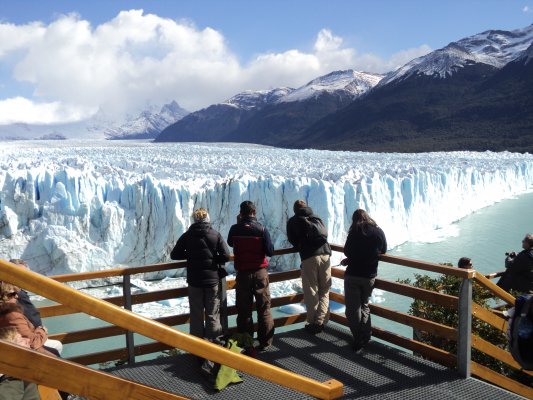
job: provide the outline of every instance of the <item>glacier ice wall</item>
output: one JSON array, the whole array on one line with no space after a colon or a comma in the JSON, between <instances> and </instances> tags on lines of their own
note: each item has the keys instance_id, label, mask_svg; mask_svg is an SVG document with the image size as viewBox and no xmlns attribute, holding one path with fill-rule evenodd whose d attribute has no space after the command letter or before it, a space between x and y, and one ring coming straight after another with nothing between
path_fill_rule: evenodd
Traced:
<instances>
[{"instance_id":1,"label":"glacier ice wall","mask_svg":"<svg viewBox=\"0 0 533 400\"><path fill-rule=\"evenodd\" d=\"M141 265L166 261L175 242L191 223L190 216L196 207L208 207L213 224L225 237L236 216L241 200L252 200L258 205L258 218L270 230L276 248L289 247L285 233L286 220L292 215L292 205L296 199L304 199L326 222L332 243L343 244L355 209L365 208L384 230L391 247L420 237L460 219L476 210L532 189L533 183L533 156L528 154L456 152L450 153L402 154L355 153L308 150L287 150L242 144L155 144L147 142L47 142L3 143L0 159L0 251L3 258L25 258L33 270L49 275L101 269L122 265ZM298 260L295 256L272 259L273 268L292 269Z\"/></svg>"}]
</instances>

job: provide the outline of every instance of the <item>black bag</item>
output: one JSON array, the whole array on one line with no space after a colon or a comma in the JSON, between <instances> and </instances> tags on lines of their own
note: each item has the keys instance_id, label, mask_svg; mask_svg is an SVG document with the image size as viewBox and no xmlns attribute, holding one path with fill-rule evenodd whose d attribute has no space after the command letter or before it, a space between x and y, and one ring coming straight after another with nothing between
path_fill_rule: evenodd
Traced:
<instances>
[{"instance_id":1,"label":"black bag","mask_svg":"<svg viewBox=\"0 0 533 400\"><path fill-rule=\"evenodd\" d=\"M514 312L509 323L509 332L508 330L510 352L514 358L523 369L528 370L533 370L533 295L521 295L516 298Z\"/></svg>"},{"instance_id":2,"label":"black bag","mask_svg":"<svg viewBox=\"0 0 533 400\"><path fill-rule=\"evenodd\" d=\"M327 231L325 226L323 222L320 218L315 216L307 217L305 219L307 223L306 240L309 246L312 247L317 248L327 243Z\"/></svg>"}]
</instances>

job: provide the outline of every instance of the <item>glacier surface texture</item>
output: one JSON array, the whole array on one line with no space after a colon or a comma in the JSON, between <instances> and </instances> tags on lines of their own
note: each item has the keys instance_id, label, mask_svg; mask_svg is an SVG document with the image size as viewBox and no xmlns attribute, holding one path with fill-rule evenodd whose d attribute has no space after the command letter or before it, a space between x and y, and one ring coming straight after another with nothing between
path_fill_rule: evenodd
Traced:
<instances>
[{"instance_id":1,"label":"glacier surface texture","mask_svg":"<svg viewBox=\"0 0 533 400\"><path fill-rule=\"evenodd\" d=\"M533 185L533 156L529 154L470 152L407 154L388 154L307 150L289 150L241 144L207 144L83 141L19 142L1 143L0 168L0 251L3 258L24 258L33 270L48 275L95 270L126 265L135 266L168 261L168 255L177 239L190 225L192 211L201 205L209 210L213 225L226 237L230 226L235 222L240 202L249 199L258 205L258 218L270 231L276 248L289 247L284 229L295 199L304 199L326 222L331 243L344 244L353 211L359 208L365 208L385 231L390 247L422 237L448 225L481 208L530 190ZM292 269L298 266L298 257L290 256L271 259L272 269Z\"/></svg>"}]
</instances>

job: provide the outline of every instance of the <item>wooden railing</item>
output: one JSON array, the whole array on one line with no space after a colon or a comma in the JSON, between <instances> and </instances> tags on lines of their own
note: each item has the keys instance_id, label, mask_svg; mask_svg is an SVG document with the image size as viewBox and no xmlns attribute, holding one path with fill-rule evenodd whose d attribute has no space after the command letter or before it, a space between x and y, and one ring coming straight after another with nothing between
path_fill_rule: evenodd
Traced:
<instances>
[{"instance_id":1,"label":"wooden railing","mask_svg":"<svg viewBox=\"0 0 533 400\"><path fill-rule=\"evenodd\" d=\"M457 368L461 375L467 377L472 374L528 398L533 398L533 389L510 379L470 360L471 349L474 348L516 369L521 369L508 351L489 343L471 332L472 317L478 318L505 333L508 323L499 315L472 302L472 282L476 281L510 306L514 305L514 297L498 287L486 277L474 270L463 269L388 255L381 255L381 261L405 267L436 273L455 276L463 279L462 291L458 297L452 296L382 279L376 279L375 288L416 299L428 301L459 312L459 327L453 327L415 317L404 312L375 304L371 304L371 312L375 315L449 340L458 341L458 353L454 354L444 350L410 338L373 326L373 336L419 354L447 366ZM124 276L124 296L115 297L104 299L109 303L119 306L126 306L187 296L187 288L170 289L132 295L128 288L130 276L135 274L180 268L186 265L182 262L118 269L52 277L58 282L69 282L81 280ZM73 357L69 360L88 365L115 360L131 360L131 356L151 353L174 347L188 349L166 341L154 338L156 342L118 349ZM117 326L102 327L81 331L58 333L50 336L67 344L119 335L128 333L128 328L116 323ZM43 318L69 314L80 310L67 303L40 308ZM189 323L189 315L177 315L156 319L154 323L174 326ZM302 302L302 297L300 293L272 299L272 307ZM274 282L300 278L300 270L292 270L284 272L270 274L270 281ZM275 319L276 326L288 325L305 321L305 314L298 314ZM331 320L346 325L346 318L342 315L332 313ZM344 296L330 291L330 299L344 304ZM344 269L333 267L332 272L333 277L343 279ZM275 255L293 253L294 249L276 250ZM231 291L234 287L234 280L228 280L227 289ZM343 246L331 245L334 251L343 252ZM228 308L228 315L234 315L236 311L234 306ZM223 363L232 366L229 362L225 359ZM240 364L237 369L244 370ZM199 354L191 349L191 353Z\"/></svg>"},{"instance_id":2,"label":"wooden railing","mask_svg":"<svg viewBox=\"0 0 533 400\"><path fill-rule=\"evenodd\" d=\"M89 399L131 399L146 400L150 399L167 400L178 400L186 398L162 391L158 389L130 381L68 361L36 352L17 345L0 340L0 370L5 374L36 383L57 388L69 393L74 393Z\"/></svg>"},{"instance_id":3,"label":"wooden railing","mask_svg":"<svg viewBox=\"0 0 533 400\"><path fill-rule=\"evenodd\" d=\"M33 272L28 271L8 262L0 260L0 279L10 282L52 300L65 305L74 310L96 317L127 330L143 335L173 348L179 348L203 358L207 358L217 363L223 364L249 374L313 396L322 399L333 399L342 395L343 387L341 383L333 379L322 383L247 356L235 353L222 347L172 328L166 325L123 309L109 302L100 300ZM107 398L118 398L114 396L110 394Z\"/></svg>"}]
</instances>

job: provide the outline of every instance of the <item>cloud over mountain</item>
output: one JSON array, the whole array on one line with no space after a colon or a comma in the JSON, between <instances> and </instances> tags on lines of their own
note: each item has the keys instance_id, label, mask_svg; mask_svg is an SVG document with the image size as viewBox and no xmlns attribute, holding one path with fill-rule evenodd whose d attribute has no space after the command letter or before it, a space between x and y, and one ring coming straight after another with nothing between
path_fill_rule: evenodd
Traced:
<instances>
[{"instance_id":1,"label":"cloud over mountain","mask_svg":"<svg viewBox=\"0 0 533 400\"><path fill-rule=\"evenodd\" d=\"M17 103L17 113L0 112L0 124L19 122L53 123L84 119L101 109L118 114L142 109L149 103L163 103L175 98L186 109L193 110L218 102L238 92L280 86L299 86L318 76L334 70L351 68L376 72L385 72L432 50L427 46L403 51L386 60L372 54L359 54L356 49L345 47L342 39L325 28L318 33L312 49L290 49L280 52L262 52L250 60L239 60L222 33L210 27L200 28L189 21L165 18L138 10L121 11L114 19L95 26L77 14L62 15L48 25L38 22L22 25L0 23L0 61L14 80L0 81L4 98L0 98L0 110L9 111Z\"/></svg>"}]
</instances>

